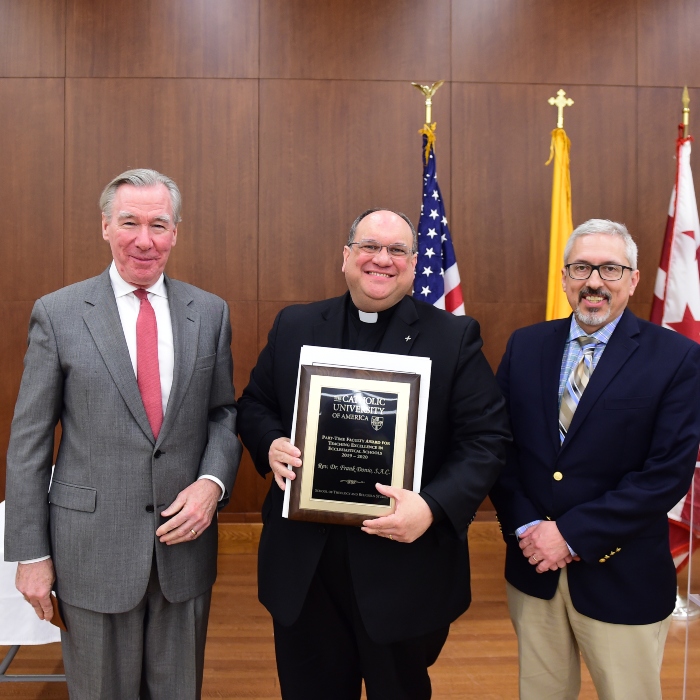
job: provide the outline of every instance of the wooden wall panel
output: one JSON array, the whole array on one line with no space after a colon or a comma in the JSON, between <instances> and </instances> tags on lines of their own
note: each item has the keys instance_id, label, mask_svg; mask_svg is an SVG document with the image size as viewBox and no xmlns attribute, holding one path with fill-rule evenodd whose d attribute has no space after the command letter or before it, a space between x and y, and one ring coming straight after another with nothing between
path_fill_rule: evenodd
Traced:
<instances>
[{"instance_id":1,"label":"wooden wall panel","mask_svg":"<svg viewBox=\"0 0 700 700\"><path fill-rule=\"evenodd\" d=\"M65 75L65 0L0 0L0 77L57 77Z\"/></svg>"},{"instance_id":2,"label":"wooden wall panel","mask_svg":"<svg viewBox=\"0 0 700 700\"><path fill-rule=\"evenodd\" d=\"M234 363L234 386L238 398L249 381L250 373L256 362L259 353L257 339L258 315L258 304L254 301L229 301L232 332L232 342L231 346Z\"/></svg>"},{"instance_id":3,"label":"wooden wall panel","mask_svg":"<svg viewBox=\"0 0 700 700\"><path fill-rule=\"evenodd\" d=\"M63 249L63 165L64 153L63 130L64 88L61 79L0 79L0 151L4 165L0 170L0 210L5 212L0 228L0 259L3 263L0 278L0 300L33 300L63 285L62 253Z\"/></svg>"},{"instance_id":4,"label":"wooden wall panel","mask_svg":"<svg viewBox=\"0 0 700 700\"><path fill-rule=\"evenodd\" d=\"M700 87L700 43L697 38L700 27L700 4L695 0L638 0L638 49L637 53L638 65L638 80L640 86L681 86L686 85Z\"/></svg>"},{"instance_id":5,"label":"wooden wall panel","mask_svg":"<svg viewBox=\"0 0 700 700\"><path fill-rule=\"evenodd\" d=\"M0 365L0 503L5 499L5 488L6 458L11 423L20 383L23 366L22 363L26 348L29 317L33 306L33 301L9 301L1 300L0 305L0 356L1 360Z\"/></svg>"},{"instance_id":6,"label":"wooden wall panel","mask_svg":"<svg viewBox=\"0 0 700 700\"><path fill-rule=\"evenodd\" d=\"M453 88L453 122L452 227L458 261L467 261L460 269L466 301L540 302L544 305L546 297L552 176L552 166L543 166L549 155L550 133L556 122L556 110L546 102L556 91L556 86L538 85L479 85L454 83ZM570 91L576 101L566 117L565 125L572 142L571 160L572 202L574 226L588 218L611 218L626 221L633 229L636 222L636 134L628 125L636 107L635 88L612 88L596 86L580 86Z\"/></svg>"},{"instance_id":7,"label":"wooden wall panel","mask_svg":"<svg viewBox=\"0 0 700 700\"><path fill-rule=\"evenodd\" d=\"M452 230L467 309L471 302L541 302L545 307L552 168L543 166L548 157L552 116L546 101L552 90L550 86L476 85L455 83L452 87L452 122L455 126L452 138Z\"/></svg>"},{"instance_id":8,"label":"wooden wall panel","mask_svg":"<svg viewBox=\"0 0 700 700\"><path fill-rule=\"evenodd\" d=\"M245 78L258 76L258 2L251 0L67 0L67 75L74 77L180 77Z\"/></svg>"},{"instance_id":9,"label":"wooden wall panel","mask_svg":"<svg viewBox=\"0 0 700 700\"><path fill-rule=\"evenodd\" d=\"M591 218L601 218L624 222L633 233L637 228L636 202L637 198L637 137L633 125L637 107L636 88L600 86L576 86L567 91L575 98L575 103L565 121L565 126L572 143L571 162L573 222L575 226ZM545 104L550 111L553 126L555 121L555 107Z\"/></svg>"},{"instance_id":10,"label":"wooden wall panel","mask_svg":"<svg viewBox=\"0 0 700 700\"><path fill-rule=\"evenodd\" d=\"M130 167L152 167L174 178L183 193L183 221L180 225L178 242L168 266L169 274L231 300L256 299L257 244L257 93L255 81L233 80L168 80L72 79L67 81L66 204L66 282L74 282L99 273L110 262L109 248L100 235L99 193L111 178Z\"/></svg>"},{"instance_id":11,"label":"wooden wall panel","mask_svg":"<svg viewBox=\"0 0 700 700\"><path fill-rule=\"evenodd\" d=\"M450 22L450 0L434 0L430 2L416 2L412 0L335 0L331 3L314 0L261 0L260 76L267 78L280 78L427 81L450 78L449 34Z\"/></svg>"},{"instance_id":12,"label":"wooden wall panel","mask_svg":"<svg viewBox=\"0 0 700 700\"><path fill-rule=\"evenodd\" d=\"M346 289L341 271L342 250L350 224L363 210L379 205L403 211L416 223L420 206L422 171L420 129L425 118L423 98L407 83L336 81L262 81L260 91L260 213L259 300L316 300L340 294ZM434 116L438 123L438 153L441 186L449 193L450 151L449 90L443 88L435 97Z\"/></svg>"},{"instance_id":13,"label":"wooden wall panel","mask_svg":"<svg viewBox=\"0 0 700 700\"><path fill-rule=\"evenodd\" d=\"M249 521L256 522L260 520L259 515L262 504L270 486L272 477L269 473L266 478L262 478L255 468L250 454L245 449L229 504L221 512L220 518L222 522L244 522Z\"/></svg>"},{"instance_id":14,"label":"wooden wall panel","mask_svg":"<svg viewBox=\"0 0 700 700\"><path fill-rule=\"evenodd\" d=\"M484 345L482 349L493 371L496 371L504 353L507 341L514 330L544 320L544 302L520 302L516 300L512 302L495 302L473 301L465 303L466 313L479 321Z\"/></svg>"},{"instance_id":15,"label":"wooden wall panel","mask_svg":"<svg viewBox=\"0 0 700 700\"><path fill-rule=\"evenodd\" d=\"M584 2L561 2L557 0L487 0L453 0L452 9L452 79L459 81L631 85L636 82L635 43L636 0L588 0Z\"/></svg>"},{"instance_id":16,"label":"wooden wall panel","mask_svg":"<svg viewBox=\"0 0 700 700\"><path fill-rule=\"evenodd\" d=\"M640 270L640 283L633 299L638 303L651 303L664 235L672 190L675 183L676 166L675 151L682 106L681 102L682 90L678 88L639 88L637 124L638 142L638 229L632 232L640 248L639 266ZM690 90L691 106L700 104L700 89ZM700 124L691 114L691 132L700 133L700 129L692 129L693 124ZM697 174L697 150L693 143L695 169Z\"/></svg>"}]
</instances>

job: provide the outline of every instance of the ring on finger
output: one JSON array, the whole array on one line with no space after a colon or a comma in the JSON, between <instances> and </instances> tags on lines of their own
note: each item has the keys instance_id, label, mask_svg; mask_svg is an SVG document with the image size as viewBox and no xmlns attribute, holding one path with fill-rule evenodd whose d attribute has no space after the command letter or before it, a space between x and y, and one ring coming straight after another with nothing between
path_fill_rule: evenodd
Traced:
<instances>
[{"instance_id":1,"label":"ring on finger","mask_svg":"<svg viewBox=\"0 0 700 700\"><path fill-rule=\"evenodd\" d=\"M195 538L197 536L197 532L193 529L190 529L190 531Z\"/></svg>"}]
</instances>

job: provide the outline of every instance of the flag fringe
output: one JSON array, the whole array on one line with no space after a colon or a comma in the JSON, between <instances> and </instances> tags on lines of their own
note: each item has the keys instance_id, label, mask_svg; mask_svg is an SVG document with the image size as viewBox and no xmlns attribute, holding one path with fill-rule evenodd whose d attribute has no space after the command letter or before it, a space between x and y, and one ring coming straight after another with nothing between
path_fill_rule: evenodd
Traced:
<instances>
[{"instance_id":1,"label":"flag fringe","mask_svg":"<svg viewBox=\"0 0 700 700\"><path fill-rule=\"evenodd\" d=\"M428 164L431 149L433 149L436 141L436 137L435 133L436 127L436 121L431 124L424 124L423 128L417 132L427 137L427 138L424 150L424 154L425 164Z\"/></svg>"}]
</instances>

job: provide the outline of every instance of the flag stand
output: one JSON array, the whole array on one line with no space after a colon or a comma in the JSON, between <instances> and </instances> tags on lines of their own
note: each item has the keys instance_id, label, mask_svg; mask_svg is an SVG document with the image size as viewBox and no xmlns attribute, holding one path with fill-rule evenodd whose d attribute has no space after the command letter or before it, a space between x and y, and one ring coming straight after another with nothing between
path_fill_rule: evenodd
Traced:
<instances>
[{"instance_id":1,"label":"flag stand","mask_svg":"<svg viewBox=\"0 0 700 700\"><path fill-rule=\"evenodd\" d=\"M694 482L697 477L698 469L697 463L693 481L691 485L690 492L691 505L690 510L689 549L687 569L687 584L683 596L678 585L675 607L672 614L672 619L676 621L688 621L700 617L700 595L696 594L691 594L693 559L693 544L695 521L694 523L695 495L695 486Z\"/></svg>"}]
</instances>

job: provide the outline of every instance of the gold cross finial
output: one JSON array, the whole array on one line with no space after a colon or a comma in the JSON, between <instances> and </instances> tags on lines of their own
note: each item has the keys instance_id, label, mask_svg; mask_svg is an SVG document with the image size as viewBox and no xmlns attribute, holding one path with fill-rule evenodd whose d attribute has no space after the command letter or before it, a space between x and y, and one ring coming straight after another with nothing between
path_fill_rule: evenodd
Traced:
<instances>
[{"instance_id":1,"label":"gold cross finial","mask_svg":"<svg viewBox=\"0 0 700 700\"><path fill-rule=\"evenodd\" d=\"M563 128L563 111L565 106L572 106L575 102L571 99L565 97L566 93L562 88L557 93L557 98L551 97L548 99L549 105L557 105L558 111L557 128Z\"/></svg>"},{"instance_id":2,"label":"gold cross finial","mask_svg":"<svg viewBox=\"0 0 700 700\"><path fill-rule=\"evenodd\" d=\"M690 101L687 86L684 86L682 97L683 109L682 119L683 129L683 138L687 138L688 134L689 124L689 115L690 111L689 104Z\"/></svg>"},{"instance_id":3,"label":"gold cross finial","mask_svg":"<svg viewBox=\"0 0 700 700\"><path fill-rule=\"evenodd\" d=\"M432 98L435 93L443 84L445 80L439 80L430 86L412 82L412 85L423 93L425 97L426 113L426 124L430 124L432 119L431 114Z\"/></svg>"}]
</instances>

